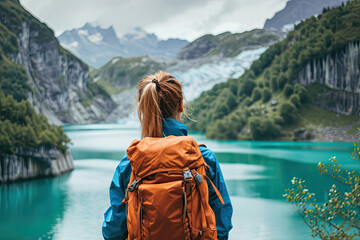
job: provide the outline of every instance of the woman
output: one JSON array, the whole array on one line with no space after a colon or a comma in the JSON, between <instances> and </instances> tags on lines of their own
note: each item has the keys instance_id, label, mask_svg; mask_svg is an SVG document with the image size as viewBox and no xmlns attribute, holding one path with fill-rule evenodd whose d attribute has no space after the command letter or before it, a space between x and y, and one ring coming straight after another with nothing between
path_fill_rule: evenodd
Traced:
<instances>
[{"instance_id":1,"label":"woman","mask_svg":"<svg viewBox=\"0 0 360 240\"><path fill-rule=\"evenodd\" d=\"M149 137L155 137L160 138L172 135L177 136L187 136L187 127L180 121L183 110L183 94L180 83L171 75L165 72L160 71L155 74L146 77L139 83L137 88L138 92L137 96L138 106L138 116L141 122L142 134L142 138ZM102 231L104 239L125 239L128 237L127 228L127 213L126 204L122 203L129 184L129 181L132 170L129 159L125 156L116 169L110 188L110 197L111 205L104 214L105 219L102 227ZM215 215L216 220L217 238L221 240L228 239L228 234L232 227L231 219L232 215L232 207L219 164L213 152L204 146L199 146L202 157L205 161L209 168L205 175L212 181L221 194L225 204L221 204L213 188L209 185L209 203Z\"/></svg>"}]
</instances>

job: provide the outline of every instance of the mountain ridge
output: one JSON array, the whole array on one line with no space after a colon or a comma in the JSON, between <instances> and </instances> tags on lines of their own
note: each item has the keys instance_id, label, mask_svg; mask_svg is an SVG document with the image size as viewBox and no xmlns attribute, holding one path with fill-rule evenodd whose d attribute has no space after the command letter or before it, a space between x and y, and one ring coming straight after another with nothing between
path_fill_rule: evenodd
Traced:
<instances>
[{"instance_id":1,"label":"mountain ridge","mask_svg":"<svg viewBox=\"0 0 360 240\"><path fill-rule=\"evenodd\" d=\"M280 40L284 37L283 33L275 30L259 29L254 29L246 32L238 33L225 32L217 35L207 34L195 40L187 45L177 54L177 58L181 60L188 60L206 57L215 55L221 57L234 57L240 53L241 51L253 48L257 48L267 46L271 43L274 43Z\"/></svg>"},{"instance_id":2,"label":"mountain ridge","mask_svg":"<svg viewBox=\"0 0 360 240\"><path fill-rule=\"evenodd\" d=\"M271 19L267 19L264 25L263 29L272 29L283 30L284 26L291 24L292 25L299 21L300 21L320 13L322 12L323 8L334 7L338 6L342 4L342 2L346 2L348 0L319 0L315 1L309 0L289 0L286 5L283 9L275 13L275 14Z\"/></svg>"},{"instance_id":3,"label":"mountain ridge","mask_svg":"<svg viewBox=\"0 0 360 240\"><path fill-rule=\"evenodd\" d=\"M91 66L98 68L102 66L113 58L118 56L127 57L132 57L144 55L159 56L163 56L172 58L176 56L177 52L188 43L188 41L175 38L170 38L166 40L159 40L157 36L153 33L148 33L143 29L139 27L135 28L132 32L128 33L121 37L118 37L113 27L103 28L86 23L83 27L64 31L58 38L63 46L73 52Z\"/></svg>"}]
</instances>

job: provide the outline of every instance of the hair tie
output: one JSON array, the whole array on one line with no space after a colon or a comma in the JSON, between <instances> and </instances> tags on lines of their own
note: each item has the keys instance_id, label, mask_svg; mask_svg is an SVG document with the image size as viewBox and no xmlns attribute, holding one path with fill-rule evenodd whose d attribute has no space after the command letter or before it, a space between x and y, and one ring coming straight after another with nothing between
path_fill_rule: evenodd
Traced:
<instances>
[{"instance_id":1,"label":"hair tie","mask_svg":"<svg viewBox=\"0 0 360 240\"><path fill-rule=\"evenodd\" d=\"M152 83L155 83L156 84L156 88L158 92L161 90L159 81L156 79L152 79Z\"/></svg>"}]
</instances>

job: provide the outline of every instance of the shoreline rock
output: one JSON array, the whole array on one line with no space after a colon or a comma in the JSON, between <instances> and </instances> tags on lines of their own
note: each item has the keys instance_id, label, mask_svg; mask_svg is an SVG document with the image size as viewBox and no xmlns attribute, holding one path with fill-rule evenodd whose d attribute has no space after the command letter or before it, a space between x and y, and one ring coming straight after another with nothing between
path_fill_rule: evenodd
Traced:
<instances>
[{"instance_id":1,"label":"shoreline rock","mask_svg":"<svg viewBox=\"0 0 360 240\"><path fill-rule=\"evenodd\" d=\"M55 177L71 171L74 169L73 159L70 153L69 149L63 154L53 147L49 148L44 147L36 148L21 147L16 150L16 154L0 154L0 184L22 181L39 178L48 177Z\"/></svg>"}]
</instances>

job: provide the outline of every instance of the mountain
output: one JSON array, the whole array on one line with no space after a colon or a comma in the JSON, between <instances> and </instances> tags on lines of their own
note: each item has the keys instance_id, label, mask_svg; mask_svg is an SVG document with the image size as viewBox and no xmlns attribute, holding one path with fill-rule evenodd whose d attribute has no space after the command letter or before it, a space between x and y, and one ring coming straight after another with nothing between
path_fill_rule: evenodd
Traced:
<instances>
[{"instance_id":1,"label":"mountain","mask_svg":"<svg viewBox=\"0 0 360 240\"><path fill-rule=\"evenodd\" d=\"M57 74L61 67L66 67L67 74L75 74L76 67L85 68L81 62L59 47L53 33L46 25L41 23L23 8L17 0L0 1L0 138L0 184L4 183L41 177L57 176L73 169L73 160L68 147L70 141L61 127L50 124L47 118L42 114L35 112L34 105L39 112L49 113L51 107L47 105L47 99L56 104L56 99L63 93L59 92ZM71 77L64 77L60 80L65 86L67 80L76 80ZM58 118L50 112L53 121ZM61 61L57 61L56 55L60 55ZM49 91L48 87L54 87L53 91ZM60 95L51 95L54 91ZM63 66L55 65L59 63L65 64ZM84 88L83 95L88 92ZM65 104L67 99L62 99ZM70 62L70 66L65 65Z\"/></svg>"},{"instance_id":2,"label":"mountain","mask_svg":"<svg viewBox=\"0 0 360 240\"><path fill-rule=\"evenodd\" d=\"M128 88L135 86L144 76L152 73L161 69L166 66L148 56L139 56L128 58L118 57L114 58L99 69L96 69L91 72L91 76L93 77L97 84L101 86L110 94L115 94L120 92Z\"/></svg>"},{"instance_id":3,"label":"mountain","mask_svg":"<svg viewBox=\"0 0 360 240\"><path fill-rule=\"evenodd\" d=\"M268 46L280 40L284 37L283 33L273 30L256 29L241 33L235 33L225 32L221 34L217 35L208 34L203 36L199 38L187 45L178 53L177 58L183 60L187 60L194 59L211 56L215 55L221 57L234 57L244 50L259 48L264 46Z\"/></svg>"},{"instance_id":4,"label":"mountain","mask_svg":"<svg viewBox=\"0 0 360 240\"><path fill-rule=\"evenodd\" d=\"M338 6L347 1L348 0L315 0L317 1L309 0L291 0L286 3L285 8L275 14L271 19L267 19L264 26L264 29L274 29L281 30L288 25L292 25L299 21L303 20L310 17L321 13L324 8L333 7Z\"/></svg>"},{"instance_id":5,"label":"mountain","mask_svg":"<svg viewBox=\"0 0 360 240\"><path fill-rule=\"evenodd\" d=\"M7 54L7 59L2 61L3 72L0 72L1 76L9 76L9 80L4 79L0 79L2 91L7 95L12 95L18 100L24 99L28 98L30 102L34 107L36 111L47 116L51 123L62 124L85 123L98 122L105 118L116 106L109 95L94 83L89 76L89 69L87 65L60 46L54 35L52 30L35 18L21 6L19 2L15 0L11 1L2 1L1 16L1 30L4 34L2 43Z\"/></svg>"},{"instance_id":6,"label":"mountain","mask_svg":"<svg viewBox=\"0 0 360 240\"><path fill-rule=\"evenodd\" d=\"M118 38L112 26L106 29L86 23L82 28L76 29L68 30L61 34L58 38L62 45L82 59L88 64L96 68L100 67L113 58L118 56L129 57L144 55L158 56L175 57L179 50L188 43L186 40L176 39L159 40L157 36L152 33L148 33L141 28L137 27L131 32L126 34L122 37Z\"/></svg>"},{"instance_id":7,"label":"mountain","mask_svg":"<svg viewBox=\"0 0 360 240\"><path fill-rule=\"evenodd\" d=\"M124 55L124 46L121 44L119 39L118 39L112 26L106 29L91 25L87 23L82 28L78 29L73 29L69 31L66 31L59 36L58 39L63 47L69 50L77 56L84 60L88 64L97 67L108 61L114 56L120 55Z\"/></svg>"},{"instance_id":8,"label":"mountain","mask_svg":"<svg viewBox=\"0 0 360 240\"><path fill-rule=\"evenodd\" d=\"M151 74L159 70L163 70L169 72L182 82L183 90L187 100L191 101L199 96L201 92L211 89L215 84L223 82L230 78L237 78L266 50L267 46L283 38L283 34L276 31L268 30L258 30L242 33L225 33L212 37L217 40L217 46L213 50L213 54L200 54L196 59L176 59L164 57L159 57L145 56L128 58L116 57L100 68L92 71L91 75L98 85L102 86L112 97L118 104L118 108L107 118L107 122L112 122L126 119L135 119L131 112L136 94L135 85L146 75ZM183 49L182 53L190 52L200 50L196 48L201 40L209 36L204 36L193 42ZM226 36L224 42L221 41L222 36Z\"/></svg>"},{"instance_id":9,"label":"mountain","mask_svg":"<svg viewBox=\"0 0 360 240\"><path fill-rule=\"evenodd\" d=\"M205 132L208 137L222 139L251 139L308 140L315 139L323 141L356 141L358 137L356 128L360 119L360 40L360 1L351 1L344 6L340 6L329 10L325 9L323 14L308 19L295 26L294 30L289 32L284 40L269 47L251 66L241 77L230 79L226 82L215 85L210 91L204 92L192 103L193 111L191 118L198 121L186 121L190 129Z\"/></svg>"}]
</instances>

